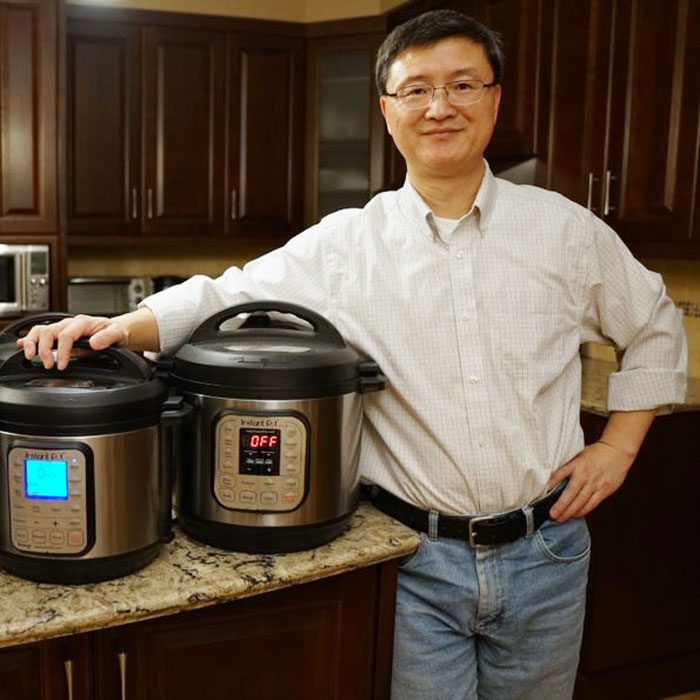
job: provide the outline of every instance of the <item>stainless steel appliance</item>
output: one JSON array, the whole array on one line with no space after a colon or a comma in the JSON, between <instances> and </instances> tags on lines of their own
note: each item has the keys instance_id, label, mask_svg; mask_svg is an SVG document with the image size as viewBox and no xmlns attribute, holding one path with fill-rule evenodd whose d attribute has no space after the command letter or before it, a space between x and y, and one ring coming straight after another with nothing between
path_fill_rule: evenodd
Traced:
<instances>
[{"instance_id":1,"label":"stainless steel appliance","mask_svg":"<svg viewBox=\"0 0 700 700\"><path fill-rule=\"evenodd\" d=\"M266 301L234 306L204 321L175 356L170 380L194 408L194 419L182 441L188 449L179 474L176 505L182 530L197 539L219 547L251 552L286 552L318 546L341 533L357 505L359 490L359 459L363 394L384 388L384 378L375 364L361 359L327 320L312 311L293 304ZM236 328L221 330L222 324L244 314L252 314ZM275 318L266 311L297 316L297 321Z\"/></svg>"},{"instance_id":2,"label":"stainless steel appliance","mask_svg":"<svg viewBox=\"0 0 700 700\"><path fill-rule=\"evenodd\" d=\"M149 277L113 277L74 277L69 279L68 288L68 311L72 314L82 313L91 315L106 316L116 315L135 310L140 302L147 296L154 292L154 281Z\"/></svg>"},{"instance_id":3,"label":"stainless steel appliance","mask_svg":"<svg viewBox=\"0 0 700 700\"><path fill-rule=\"evenodd\" d=\"M46 370L38 363L25 360L22 351L4 352L0 367L0 564L9 572L32 580L59 583L86 583L121 576L141 568L156 556L162 543L171 539L171 485L170 424L184 418L186 412L166 402L167 388L143 359L130 351L114 348L95 353L81 340L66 371Z\"/></svg>"},{"instance_id":4,"label":"stainless steel appliance","mask_svg":"<svg viewBox=\"0 0 700 700\"><path fill-rule=\"evenodd\" d=\"M50 301L50 278L49 245L20 245L0 244L0 317L18 317L30 312L48 310Z\"/></svg>"}]
</instances>

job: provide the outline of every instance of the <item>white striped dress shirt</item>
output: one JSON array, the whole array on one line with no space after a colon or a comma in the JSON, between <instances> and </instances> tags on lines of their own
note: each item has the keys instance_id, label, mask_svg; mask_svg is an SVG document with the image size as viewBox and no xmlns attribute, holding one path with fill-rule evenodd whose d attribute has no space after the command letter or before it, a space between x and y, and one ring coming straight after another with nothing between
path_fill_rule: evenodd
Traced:
<instances>
[{"instance_id":1,"label":"white striped dress shirt","mask_svg":"<svg viewBox=\"0 0 700 700\"><path fill-rule=\"evenodd\" d=\"M686 391L687 350L681 315L665 291L661 277L636 261L614 232L590 212L554 192L495 179L488 167L473 206L451 233L442 237L426 204L408 181L400 190L378 194L364 208L337 212L242 269L232 267L215 280L200 275L145 300L158 320L162 352L174 352L202 320L225 306L257 299L280 299L310 307L330 319L353 347L378 363L387 378L387 390L366 396L361 462L363 478L416 505L449 513L478 514L512 509L543 495L550 474L582 449L583 437L579 422L581 383L580 345L591 340L614 344L620 351L620 368L609 379L608 410L641 410L683 402Z\"/></svg>"}]
</instances>

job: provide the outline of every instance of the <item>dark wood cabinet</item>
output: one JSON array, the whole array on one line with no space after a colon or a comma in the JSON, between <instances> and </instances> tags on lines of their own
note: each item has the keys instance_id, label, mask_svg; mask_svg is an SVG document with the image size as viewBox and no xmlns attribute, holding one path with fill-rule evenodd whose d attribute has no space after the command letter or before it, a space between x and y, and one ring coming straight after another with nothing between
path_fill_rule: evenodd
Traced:
<instances>
[{"instance_id":1,"label":"dark wood cabinet","mask_svg":"<svg viewBox=\"0 0 700 700\"><path fill-rule=\"evenodd\" d=\"M41 234L54 233L59 230L58 211L58 71L59 59L58 3L52 0L1 0L0 8L0 234Z\"/></svg>"},{"instance_id":2,"label":"dark wood cabinet","mask_svg":"<svg viewBox=\"0 0 700 700\"><path fill-rule=\"evenodd\" d=\"M697 448L698 412L684 412L657 417L622 488L587 517L592 539L586 619L576 695L577 700L617 700L621 698L657 698L668 697L700 688L700 607L697 600L700 587L700 569L693 553L697 552L697 520L690 495L700 493L700 459ZM605 417L582 412L582 423L587 443L595 441L601 433L606 421Z\"/></svg>"},{"instance_id":3,"label":"dark wood cabinet","mask_svg":"<svg viewBox=\"0 0 700 700\"><path fill-rule=\"evenodd\" d=\"M67 141L68 161L68 227L71 234L133 234L140 232L142 207L141 178L141 125L140 34L137 28L124 24L81 21L70 21L68 28L67 71L68 75Z\"/></svg>"},{"instance_id":4,"label":"dark wood cabinet","mask_svg":"<svg viewBox=\"0 0 700 700\"><path fill-rule=\"evenodd\" d=\"M276 22L267 34L262 23L249 33L214 28L211 20L174 17L156 13L132 13L125 22L114 21L114 16L80 9L72 10L68 25L69 112L68 119L69 234L116 242L125 236L154 236L166 241L181 236L196 238L229 235L236 239L249 237L283 240L300 229L302 214L304 69L303 37L280 33Z\"/></svg>"},{"instance_id":5,"label":"dark wood cabinet","mask_svg":"<svg viewBox=\"0 0 700 700\"><path fill-rule=\"evenodd\" d=\"M0 651L0 700L121 700L125 698L147 698L151 700L217 700L236 697L242 700L376 700L389 699L397 570L396 559L279 591L157 619Z\"/></svg>"},{"instance_id":6,"label":"dark wood cabinet","mask_svg":"<svg viewBox=\"0 0 700 700\"><path fill-rule=\"evenodd\" d=\"M213 32L184 29L146 27L143 31L143 74L144 78L143 147L143 202L142 231L147 234L158 233L213 234L223 231L223 196L225 96L225 35Z\"/></svg>"},{"instance_id":7,"label":"dark wood cabinet","mask_svg":"<svg viewBox=\"0 0 700 700\"><path fill-rule=\"evenodd\" d=\"M700 77L694 67L700 63L700 6L686 0L624 0L571 3L560 0L545 0L545 10L552 25L548 103L542 113L549 131L548 144L541 154L546 163L545 184L588 207L608 222L638 255L681 256L700 252L698 233L693 217L699 144L697 138L700 97Z\"/></svg>"},{"instance_id":8,"label":"dark wood cabinet","mask_svg":"<svg viewBox=\"0 0 700 700\"><path fill-rule=\"evenodd\" d=\"M490 160L499 159L509 160L533 157L537 151L537 116L539 93L539 76L542 69L542 9L540 0L482 0L476 7L476 16L501 34L506 65L502 86L502 97L498 120L485 157Z\"/></svg>"},{"instance_id":9,"label":"dark wood cabinet","mask_svg":"<svg viewBox=\"0 0 700 700\"><path fill-rule=\"evenodd\" d=\"M86 635L79 635L8 649L0 650L0 700L67 700L92 698L92 670L90 637Z\"/></svg>"},{"instance_id":10,"label":"dark wood cabinet","mask_svg":"<svg viewBox=\"0 0 700 700\"><path fill-rule=\"evenodd\" d=\"M287 237L301 228L303 169L303 40L295 37L238 34L228 36L228 100L226 229L235 237Z\"/></svg>"}]
</instances>

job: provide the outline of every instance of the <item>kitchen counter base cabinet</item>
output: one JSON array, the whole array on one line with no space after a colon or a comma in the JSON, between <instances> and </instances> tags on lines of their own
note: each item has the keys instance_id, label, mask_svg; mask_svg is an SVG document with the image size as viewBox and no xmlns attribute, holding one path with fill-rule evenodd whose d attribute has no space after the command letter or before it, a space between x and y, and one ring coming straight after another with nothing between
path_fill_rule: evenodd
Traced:
<instances>
[{"instance_id":1,"label":"kitchen counter base cabinet","mask_svg":"<svg viewBox=\"0 0 700 700\"><path fill-rule=\"evenodd\" d=\"M656 419L622 488L597 508L588 518L592 541L586 618L575 700L657 699L700 689L700 607L697 600L700 587L700 568L697 563L698 537L696 497L700 490L700 458L697 447L697 436L700 414L695 411L661 416ZM607 420L605 416L582 412L582 424L587 444L597 440Z\"/></svg>"},{"instance_id":2,"label":"kitchen counter base cabinet","mask_svg":"<svg viewBox=\"0 0 700 700\"><path fill-rule=\"evenodd\" d=\"M397 567L397 559L329 578L207 608L95 632L0 651L0 700L55 700L68 698L66 661L71 661L73 697L77 699L220 700L225 697L240 700L351 700L389 698Z\"/></svg>"}]
</instances>

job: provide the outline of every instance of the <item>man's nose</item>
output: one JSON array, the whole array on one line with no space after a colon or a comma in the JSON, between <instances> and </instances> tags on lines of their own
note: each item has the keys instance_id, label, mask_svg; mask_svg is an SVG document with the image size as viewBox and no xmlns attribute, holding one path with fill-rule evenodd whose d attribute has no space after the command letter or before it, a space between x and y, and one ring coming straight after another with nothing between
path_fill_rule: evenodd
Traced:
<instances>
[{"instance_id":1,"label":"man's nose","mask_svg":"<svg viewBox=\"0 0 700 700\"><path fill-rule=\"evenodd\" d=\"M428 106L427 112L430 116L439 117L452 114L455 110L454 106L449 100L448 93L446 87L435 87L431 101Z\"/></svg>"}]
</instances>

